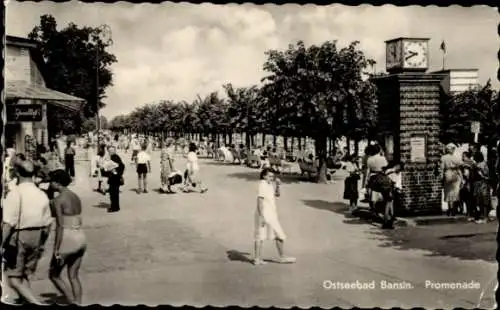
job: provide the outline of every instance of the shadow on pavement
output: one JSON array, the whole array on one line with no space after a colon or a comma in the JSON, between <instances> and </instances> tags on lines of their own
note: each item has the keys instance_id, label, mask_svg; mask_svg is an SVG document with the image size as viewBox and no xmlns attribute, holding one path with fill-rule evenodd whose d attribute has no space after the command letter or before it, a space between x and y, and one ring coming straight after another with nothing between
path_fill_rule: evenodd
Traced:
<instances>
[{"instance_id":1,"label":"shadow on pavement","mask_svg":"<svg viewBox=\"0 0 500 310\"><path fill-rule=\"evenodd\" d=\"M307 205L306 206L321 210L325 210L334 212L340 214L346 215L346 211L347 211L349 206L347 204L340 202L330 202L322 200L303 200L303 203Z\"/></svg>"},{"instance_id":2,"label":"shadow on pavement","mask_svg":"<svg viewBox=\"0 0 500 310\"><path fill-rule=\"evenodd\" d=\"M66 298L62 295L61 295L54 293L43 293L40 295L43 299L43 302L52 305L56 304L59 305L68 305L70 304Z\"/></svg>"},{"instance_id":3,"label":"shadow on pavement","mask_svg":"<svg viewBox=\"0 0 500 310\"><path fill-rule=\"evenodd\" d=\"M92 206L96 208L108 209L110 207L110 203L102 202L99 203L99 204Z\"/></svg>"},{"instance_id":4,"label":"shadow on pavement","mask_svg":"<svg viewBox=\"0 0 500 310\"><path fill-rule=\"evenodd\" d=\"M252 259L250 257L250 253L237 251L238 250L230 250L226 252L227 258L231 261L236 261L249 263L253 263Z\"/></svg>"},{"instance_id":5,"label":"shadow on pavement","mask_svg":"<svg viewBox=\"0 0 500 310\"><path fill-rule=\"evenodd\" d=\"M245 166L237 162L233 163L220 161L208 161L204 162L205 165L218 166Z\"/></svg>"},{"instance_id":6,"label":"shadow on pavement","mask_svg":"<svg viewBox=\"0 0 500 310\"><path fill-rule=\"evenodd\" d=\"M257 170L252 170L254 171L242 172L235 173L231 173L227 176L234 178L241 179L248 181L258 181L260 178L260 172ZM286 184L296 183L300 183L305 181L305 179L302 179L300 176L296 175L283 174L279 174L278 176L281 181Z\"/></svg>"},{"instance_id":7,"label":"shadow on pavement","mask_svg":"<svg viewBox=\"0 0 500 310\"><path fill-rule=\"evenodd\" d=\"M391 231L373 231L368 233L373 235L375 240L381 241L380 247L393 247L399 250L426 250L430 252L427 256L453 257L466 260L482 260L492 262L496 261L496 251L497 245L496 241L497 229L496 223L491 223L480 225L473 223L468 224L447 224L431 226L426 226L406 227Z\"/></svg>"}]
</instances>

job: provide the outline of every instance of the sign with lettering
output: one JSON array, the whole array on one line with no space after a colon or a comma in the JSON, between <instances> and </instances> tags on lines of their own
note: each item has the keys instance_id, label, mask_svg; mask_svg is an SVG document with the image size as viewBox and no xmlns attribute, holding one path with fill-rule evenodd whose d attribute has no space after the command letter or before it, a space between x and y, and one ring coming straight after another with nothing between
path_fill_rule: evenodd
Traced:
<instances>
[{"instance_id":1,"label":"sign with lettering","mask_svg":"<svg viewBox=\"0 0 500 310\"><path fill-rule=\"evenodd\" d=\"M427 149L426 142L426 137L424 136L413 136L410 140L410 158L411 162L421 163L425 163L427 159L426 158L426 153Z\"/></svg>"},{"instance_id":2,"label":"sign with lettering","mask_svg":"<svg viewBox=\"0 0 500 310\"><path fill-rule=\"evenodd\" d=\"M6 109L7 119L8 122L38 122L42 121L43 117L43 112L42 105L34 104L27 104L25 105L7 105Z\"/></svg>"},{"instance_id":3,"label":"sign with lettering","mask_svg":"<svg viewBox=\"0 0 500 310\"><path fill-rule=\"evenodd\" d=\"M471 132L475 134L481 133L480 132L480 122L474 121L472 122L471 123Z\"/></svg>"}]
</instances>

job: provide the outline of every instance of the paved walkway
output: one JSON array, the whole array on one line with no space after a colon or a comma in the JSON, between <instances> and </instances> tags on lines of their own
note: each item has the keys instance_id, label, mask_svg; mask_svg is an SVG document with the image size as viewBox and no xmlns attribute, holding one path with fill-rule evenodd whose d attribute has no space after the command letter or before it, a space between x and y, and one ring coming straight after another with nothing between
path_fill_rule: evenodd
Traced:
<instances>
[{"instance_id":1,"label":"paved walkway","mask_svg":"<svg viewBox=\"0 0 500 310\"><path fill-rule=\"evenodd\" d=\"M203 159L202 169L209 191L203 195L195 194L161 195L152 190L159 188L159 169L154 169L151 178L150 194L138 195L133 191L137 186L133 167L128 164L121 198L122 212L109 214L105 211L110 198L91 191L95 185L89 180L83 162L78 165L75 189L82 198L85 206L83 216L89 247L81 269L85 304L97 303L107 305L116 303L128 305L143 304L151 305L164 304L265 306L380 307L472 308L477 306L482 291L492 291L492 281L496 279L497 264L476 258L467 259L410 247L397 247L398 230L403 237L408 231L401 227L390 235L382 233L379 226L354 219L345 218L344 212L346 207L339 199L342 189L341 180L331 184L315 184L285 179L278 205L281 221L289 237L285 250L299 260L293 265L270 264L263 266L254 266L247 261L252 252L253 218L255 207L258 171L244 167L219 164ZM32 287L47 300L54 300L54 290L47 278L50 250L41 262ZM324 288L325 281L340 282L376 282L375 290L344 290ZM480 289L437 289L425 288L425 281L446 282L479 282ZM393 283L409 283L410 289L390 290L380 288L381 280ZM265 244L263 256L271 258L277 255L273 244ZM153 157L153 167L159 167L159 157L157 153ZM185 161L179 158L176 166L182 170ZM494 242L490 253L496 251Z\"/></svg>"}]
</instances>

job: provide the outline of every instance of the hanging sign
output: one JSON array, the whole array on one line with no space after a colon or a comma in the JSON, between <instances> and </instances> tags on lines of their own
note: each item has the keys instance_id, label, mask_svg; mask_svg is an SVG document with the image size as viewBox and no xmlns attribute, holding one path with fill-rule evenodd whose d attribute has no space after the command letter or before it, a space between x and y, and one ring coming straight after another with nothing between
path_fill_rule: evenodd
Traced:
<instances>
[{"instance_id":1,"label":"hanging sign","mask_svg":"<svg viewBox=\"0 0 500 310\"><path fill-rule=\"evenodd\" d=\"M410 158L411 162L422 163L422 162L426 162L426 137L424 136L413 136L410 140Z\"/></svg>"},{"instance_id":2,"label":"hanging sign","mask_svg":"<svg viewBox=\"0 0 500 310\"><path fill-rule=\"evenodd\" d=\"M34 104L25 104L27 105L22 104L22 105L6 105L7 122L38 122L42 121L43 117L43 112L42 105Z\"/></svg>"},{"instance_id":3,"label":"hanging sign","mask_svg":"<svg viewBox=\"0 0 500 310\"><path fill-rule=\"evenodd\" d=\"M480 122L474 121L472 122L471 123L471 132L475 134L481 133L480 132Z\"/></svg>"}]
</instances>

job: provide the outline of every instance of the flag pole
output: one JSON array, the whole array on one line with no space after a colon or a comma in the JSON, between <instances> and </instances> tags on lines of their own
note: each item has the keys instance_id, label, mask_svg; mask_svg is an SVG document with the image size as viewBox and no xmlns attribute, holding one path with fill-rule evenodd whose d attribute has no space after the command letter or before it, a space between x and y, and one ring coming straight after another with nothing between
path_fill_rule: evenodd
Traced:
<instances>
[{"instance_id":1,"label":"flag pole","mask_svg":"<svg viewBox=\"0 0 500 310\"><path fill-rule=\"evenodd\" d=\"M440 47L440 48L442 51L442 71L446 70L445 69L445 65L446 51L446 47L445 42L443 39Z\"/></svg>"}]
</instances>

